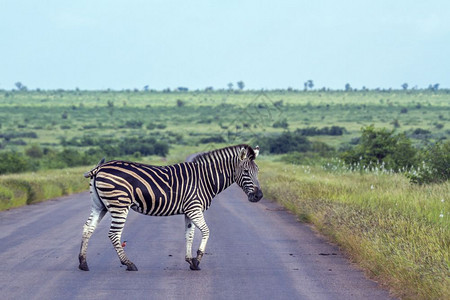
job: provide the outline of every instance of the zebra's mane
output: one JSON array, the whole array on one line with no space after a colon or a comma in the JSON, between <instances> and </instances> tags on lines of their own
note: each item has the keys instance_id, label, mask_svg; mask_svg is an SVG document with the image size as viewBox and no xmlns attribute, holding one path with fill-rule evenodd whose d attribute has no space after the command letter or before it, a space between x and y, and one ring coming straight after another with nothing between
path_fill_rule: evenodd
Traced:
<instances>
[{"instance_id":1,"label":"zebra's mane","mask_svg":"<svg viewBox=\"0 0 450 300\"><path fill-rule=\"evenodd\" d=\"M201 158L205 158L216 155L218 153L224 152L225 151L230 150L234 153L239 153L240 149L245 148L246 148L248 152L247 154L250 159L255 159L255 153L252 147L246 144L240 144L238 145L230 146L223 148L210 151L201 153L195 156L192 160L192 162L197 162Z\"/></svg>"}]
</instances>

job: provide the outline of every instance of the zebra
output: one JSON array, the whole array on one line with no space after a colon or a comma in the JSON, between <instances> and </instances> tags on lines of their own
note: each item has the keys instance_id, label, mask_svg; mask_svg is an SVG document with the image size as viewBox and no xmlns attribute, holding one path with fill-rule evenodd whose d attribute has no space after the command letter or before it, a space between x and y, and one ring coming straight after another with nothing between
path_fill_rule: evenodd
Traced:
<instances>
[{"instance_id":1,"label":"zebra","mask_svg":"<svg viewBox=\"0 0 450 300\"><path fill-rule=\"evenodd\" d=\"M129 259L125 253L121 243L121 235L130 208L137 212L147 215L156 216L166 216L184 214L185 218L185 229L186 251L185 259L191 270L200 270L199 265L204 254L209 235L209 229L205 221L203 213L210 207L212 198L224 190L233 183L237 183L247 195L250 202L258 202L263 196L258 179L258 167L254 161L259 153L259 146L253 148L245 143L199 154L193 157L192 161L166 166L155 166L132 162L116 160L105 162L104 159L92 170L84 174L85 178L90 178L90 191L92 202L90 215L83 227L83 231L79 257L79 269L89 271L86 259L86 254L89 240L98 224L109 210L112 219L108 235L116 251L122 265L126 265L128 271L137 271L137 267ZM195 226L201 231L202 237L196 258L192 256L192 248Z\"/></svg>"}]
</instances>

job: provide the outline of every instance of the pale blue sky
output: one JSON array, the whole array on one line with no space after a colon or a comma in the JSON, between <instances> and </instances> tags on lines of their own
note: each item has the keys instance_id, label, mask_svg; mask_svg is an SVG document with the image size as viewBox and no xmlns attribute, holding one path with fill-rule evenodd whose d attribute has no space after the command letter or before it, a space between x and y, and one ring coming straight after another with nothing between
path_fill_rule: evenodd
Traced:
<instances>
[{"instance_id":1,"label":"pale blue sky","mask_svg":"<svg viewBox=\"0 0 450 300\"><path fill-rule=\"evenodd\" d=\"M356 88L399 88L403 82L422 88L438 82L442 88L450 88L450 0L410 1L403 0L353 1L312 0L304 1L236 1L144 1L128 0L124 1L0 0L0 89L13 89L15 82L20 81L29 88L54 89L131 89L146 86L155 89L174 88L182 86L194 89L212 86L217 89L226 88L228 83L242 80L249 89L303 88L303 82L312 78L316 88L326 87L343 89L347 82Z\"/></svg>"}]
</instances>

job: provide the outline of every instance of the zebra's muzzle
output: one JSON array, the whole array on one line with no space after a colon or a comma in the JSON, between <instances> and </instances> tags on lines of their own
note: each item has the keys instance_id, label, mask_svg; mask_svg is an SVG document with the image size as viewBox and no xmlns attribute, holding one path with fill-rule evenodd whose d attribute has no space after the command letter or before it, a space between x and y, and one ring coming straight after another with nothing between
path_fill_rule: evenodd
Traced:
<instances>
[{"instance_id":1,"label":"zebra's muzzle","mask_svg":"<svg viewBox=\"0 0 450 300\"><path fill-rule=\"evenodd\" d=\"M251 202L257 202L262 199L263 195L263 194L260 188L255 187L255 191L252 193L248 194L248 200Z\"/></svg>"}]
</instances>

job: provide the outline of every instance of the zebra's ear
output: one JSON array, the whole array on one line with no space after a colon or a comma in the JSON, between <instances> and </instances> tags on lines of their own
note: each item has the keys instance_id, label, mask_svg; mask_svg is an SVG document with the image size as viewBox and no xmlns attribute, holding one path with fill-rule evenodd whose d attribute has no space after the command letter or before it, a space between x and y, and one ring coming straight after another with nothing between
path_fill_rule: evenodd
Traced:
<instances>
[{"instance_id":1,"label":"zebra's ear","mask_svg":"<svg viewBox=\"0 0 450 300\"><path fill-rule=\"evenodd\" d=\"M241 161L247 158L247 149L245 148L241 148L240 152L239 153L239 158Z\"/></svg>"},{"instance_id":2,"label":"zebra's ear","mask_svg":"<svg viewBox=\"0 0 450 300\"><path fill-rule=\"evenodd\" d=\"M255 156L254 158L256 158L259 154L260 149L258 145L252 150L254 150Z\"/></svg>"}]
</instances>

